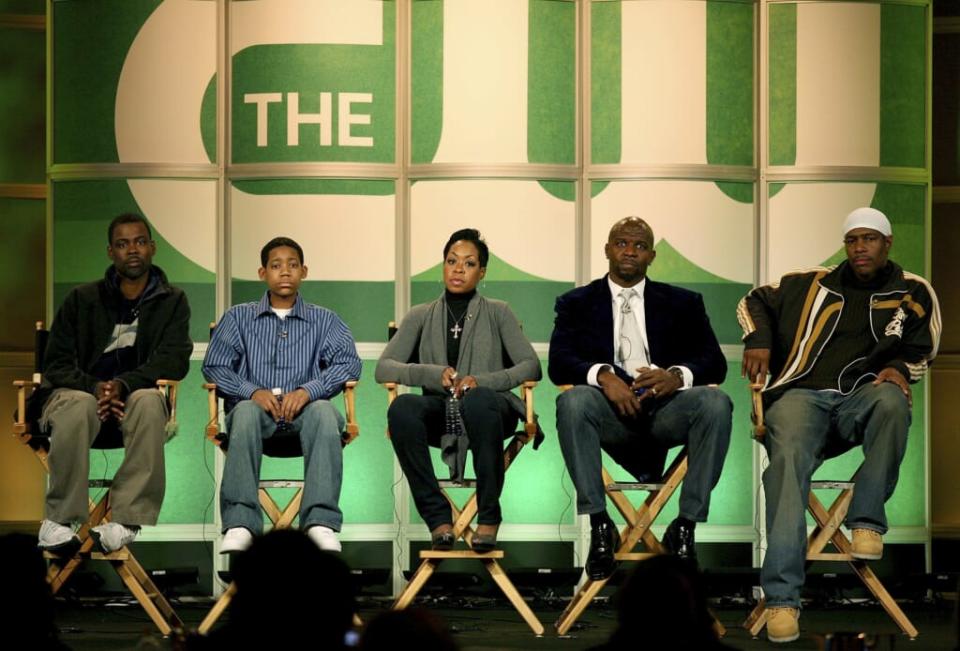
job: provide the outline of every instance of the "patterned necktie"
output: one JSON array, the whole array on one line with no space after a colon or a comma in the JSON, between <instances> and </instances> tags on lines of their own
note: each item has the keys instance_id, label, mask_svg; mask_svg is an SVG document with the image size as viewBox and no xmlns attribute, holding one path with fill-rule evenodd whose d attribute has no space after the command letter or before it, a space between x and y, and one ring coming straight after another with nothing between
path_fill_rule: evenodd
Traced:
<instances>
[{"instance_id":1,"label":"patterned necktie","mask_svg":"<svg viewBox=\"0 0 960 651\"><path fill-rule=\"evenodd\" d=\"M638 295L634 288L622 289L619 295L621 299L620 310L620 320L618 354L620 365L632 376L636 376L637 369L649 366L647 355L637 318L630 303L631 298Z\"/></svg>"}]
</instances>

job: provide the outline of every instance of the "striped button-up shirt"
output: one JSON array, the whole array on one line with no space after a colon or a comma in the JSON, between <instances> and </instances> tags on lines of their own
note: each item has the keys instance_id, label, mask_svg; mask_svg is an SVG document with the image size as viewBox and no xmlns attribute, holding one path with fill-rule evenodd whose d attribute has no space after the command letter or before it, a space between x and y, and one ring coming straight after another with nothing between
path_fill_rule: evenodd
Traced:
<instances>
[{"instance_id":1,"label":"striped button-up shirt","mask_svg":"<svg viewBox=\"0 0 960 651\"><path fill-rule=\"evenodd\" d=\"M268 291L260 301L236 305L227 311L213 333L203 364L203 376L218 385L218 392L233 399L229 403L251 398L256 390L280 388L284 394L300 388L307 390L311 400L328 399L341 391L346 381L360 379L361 364L351 332L342 319L331 310L304 302L299 294L291 311L284 320L271 310Z\"/></svg>"}]
</instances>

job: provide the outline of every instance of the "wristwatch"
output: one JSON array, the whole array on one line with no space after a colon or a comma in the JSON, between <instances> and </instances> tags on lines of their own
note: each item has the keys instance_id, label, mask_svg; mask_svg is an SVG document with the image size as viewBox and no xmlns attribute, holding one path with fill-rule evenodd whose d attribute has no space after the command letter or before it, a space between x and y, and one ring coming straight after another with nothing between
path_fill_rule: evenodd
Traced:
<instances>
[{"instance_id":1,"label":"wristwatch","mask_svg":"<svg viewBox=\"0 0 960 651\"><path fill-rule=\"evenodd\" d=\"M680 383L680 387L685 387L685 378L683 373L680 368L676 367L671 367L666 370L673 375L678 379Z\"/></svg>"}]
</instances>

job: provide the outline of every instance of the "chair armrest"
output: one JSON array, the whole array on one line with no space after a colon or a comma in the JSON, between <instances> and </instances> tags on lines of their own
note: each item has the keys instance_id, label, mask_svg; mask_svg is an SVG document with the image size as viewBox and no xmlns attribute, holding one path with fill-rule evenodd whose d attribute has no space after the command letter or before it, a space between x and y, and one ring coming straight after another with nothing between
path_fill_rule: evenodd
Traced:
<instances>
[{"instance_id":1,"label":"chair armrest","mask_svg":"<svg viewBox=\"0 0 960 651\"><path fill-rule=\"evenodd\" d=\"M766 435L766 427L764 421L764 412L762 396L762 392L764 385L760 383L752 382L749 386L751 394L752 409L751 418L754 425L753 432L753 438L759 442L763 442Z\"/></svg>"},{"instance_id":2,"label":"chair armrest","mask_svg":"<svg viewBox=\"0 0 960 651\"><path fill-rule=\"evenodd\" d=\"M17 392L17 406L16 419L14 425L14 435L19 438L24 442L30 439L30 435L27 431L28 426L26 420L26 410L27 388L34 389L39 386L39 382L34 380L19 380L12 382Z\"/></svg>"},{"instance_id":3,"label":"chair armrest","mask_svg":"<svg viewBox=\"0 0 960 651\"><path fill-rule=\"evenodd\" d=\"M386 382L381 384L387 391L388 403L388 408L398 396L399 390L398 392L399 383L393 382ZM389 425L385 431L385 437L389 439L391 436Z\"/></svg>"},{"instance_id":4,"label":"chair armrest","mask_svg":"<svg viewBox=\"0 0 960 651\"><path fill-rule=\"evenodd\" d=\"M219 447L222 442L220 438L219 413L216 391L217 387L216 383L203 383L203 388L207 391L208 401L208 420L205 430L205 435L211 442ZM344 393L346 420L346 426L344 444L348 444L359 436L359 427L356 420L355 397L355 391L358 381L348 381L344 386Z\"/></svg>"},{"instance_id":5,"label":"chair armrest","mask_svg":"<svg viewBox=\"0 0 960 651\"><path fill-rule=\"evenodd\" d=\"M219 421L219 412L216 393L217 385L213 383L205 383L201 386L207 391L208 417L208 421L205 427L205 437L219 448L222 442L219 437L220 432Z\"/></svg>"},{"instance_id":6,"label":"chair armrest","mask_svg":"<svg viewBox=\"0 0 960 651\"><path fill-rule=\"evenodd\" d=\"M388 407L396 399L398 395L398 391L399 383L391 382L386 382L381 385L387 390L388 394Z\"/></svg>"},{"instance_id":7,"label":"chair armrest","mask_svg":"<svg viewBox=\"0 0 960 651\"><path fill-rule=\"evenodd\" d=\"M525 405L525 409L524 428L527 442L533 439L536 435L537 429L534 406L534 389L537 385L537 381L524 381L521 386L521 396Z\"/></svg>"},{"instance_id":8,"label":"chair armrest","mask_svg":"<svg viewBox=\"0 0 960 651\"><path fill-rule=\"evenodd\" d=\"M521 385L521 397L524 402L526 410L524 421L524 428L528 441L536 435L537 427L534 411L534 388L539 384L535 381L524 381ZM399 384L394 382L386 382L381 384L388 392L388 408L397 397ZM389 427L386 432L386 437L390 438Z\"/></svg>"},{"instance_id":9,"label":"chair armrest","mask_svg":"<svg viewBox=\"0 0 960 651\"><path fill-rule=\"evenodd\" d=\"M353 380L345 383L343 392L344 396L346 421L345 437L342 444L346 445L349 444L359 436L359 427L356 420L355 397L355 391L358 381Z\"/></svg>"}]
</instances>

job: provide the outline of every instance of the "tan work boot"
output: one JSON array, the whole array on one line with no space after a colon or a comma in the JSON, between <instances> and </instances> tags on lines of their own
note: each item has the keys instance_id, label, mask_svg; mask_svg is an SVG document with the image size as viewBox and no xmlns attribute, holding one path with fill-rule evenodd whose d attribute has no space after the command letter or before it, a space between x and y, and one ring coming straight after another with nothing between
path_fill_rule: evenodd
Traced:
<instances>
[{"instance_id":1,"label":"tan work boot","mask_svg":"<svg viewBox=\"0 0 960 651\"><path fill-rule=\"evenodd\" d=\"M851 555L855 558L865 560L875 560L882 558L883 543L881 534L872 530L861 528L856 528L852 530L852 548Z\"/></svg>"},{"instance_id":2,"label":"tan work boot","mask_svg":"<svg viewBox=\"0 0 960 651\"><path fill-rule=\"evenodd\" d=\"M768 615L766 625L768 638L770 642L779 643L784 643L796 640L799 636L799 609L790 607L771 607L768 611Z\"/></svg>"}]
</instances>

